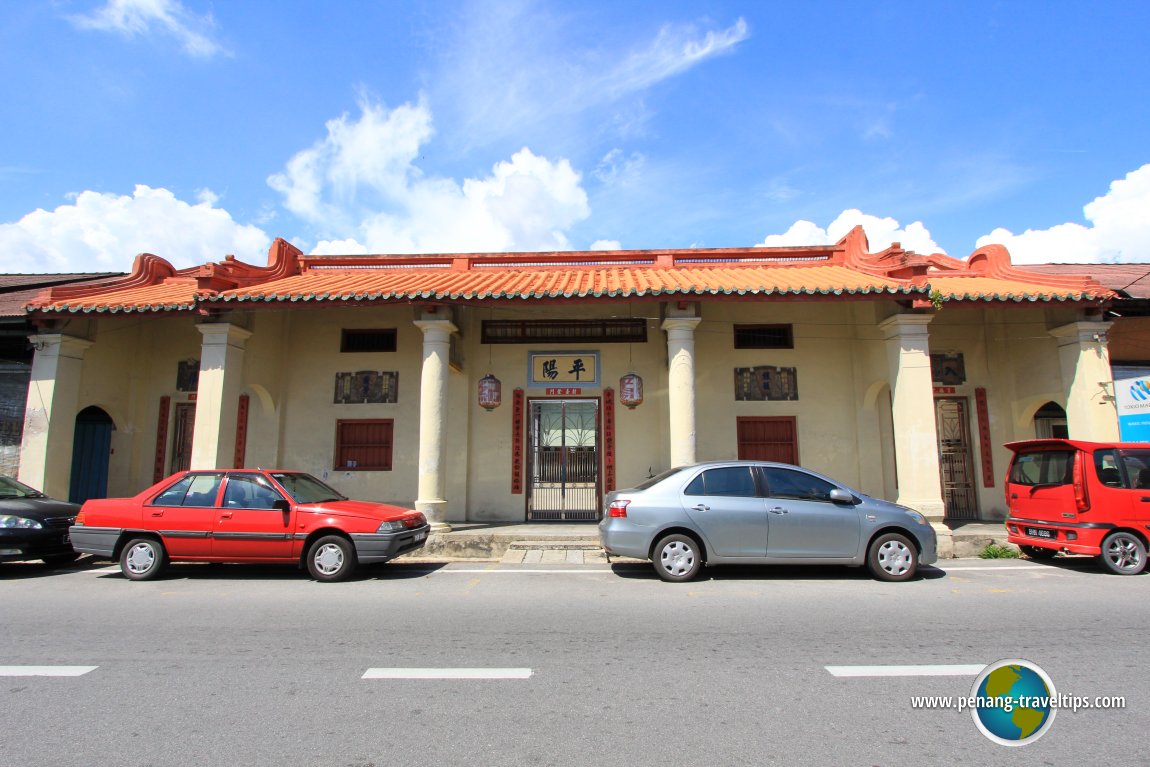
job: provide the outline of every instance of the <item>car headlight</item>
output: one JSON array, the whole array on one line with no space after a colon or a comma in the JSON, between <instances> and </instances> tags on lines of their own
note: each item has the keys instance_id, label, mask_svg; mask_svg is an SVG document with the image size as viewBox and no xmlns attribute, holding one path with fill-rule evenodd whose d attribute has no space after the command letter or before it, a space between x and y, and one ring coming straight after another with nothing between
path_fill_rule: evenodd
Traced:
<instances>
[{"instance_id":1,"label":"car headlight","mask_svg":"<svg viewBox=\"0 0 1150 767\"><path fill-rule=\"evenodd\" d=\"M377 533L386 533L403 531L407 528L402 520L383 521L377 530Z\"/></svg>"},{"instance_id":2,"label":"car headlight","mask_svg":"<svg viewBox=\"0 0 1150 767\"><path fill-rule=\"evenodd\" d=\"M919 512L911 510L906 510L906 514L917 524L926 525L927 521L924 515Z\"/></svg>"},{"instance_id":3,"label":"car headlight","mask_svg":"<svg viewBox=\"0 0 1150 767\"><path fill-rule=\"evenodd\" d=\"M22 517L11 515L0 515L0 529L43 529L43 525L38 521Z\"/></svg>"}]
</instances>

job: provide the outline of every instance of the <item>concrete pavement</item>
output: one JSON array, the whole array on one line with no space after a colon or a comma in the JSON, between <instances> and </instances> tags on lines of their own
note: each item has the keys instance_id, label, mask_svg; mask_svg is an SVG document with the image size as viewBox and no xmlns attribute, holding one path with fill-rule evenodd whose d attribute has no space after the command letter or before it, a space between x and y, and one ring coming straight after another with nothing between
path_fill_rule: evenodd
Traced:
<instances>
[{"instance_id":1,"label":"concrete pavement","mask_svg":"<svg viewBox=\"0 0 1150 767\"><path fill-rule=\"evenodd\" d=\"M448 561L467 560L500 561L510 563L556 563L577 564L606 563L606 557L599 545L597 525L590 523L452 523L451 531L444 533L432 533L422 550L400 557L398 561ZM989 542L1008 546L1004 525L1000 522L973 522L954 526L952 533L952 557L977 557Z\"/></svg>"}]
</instances>

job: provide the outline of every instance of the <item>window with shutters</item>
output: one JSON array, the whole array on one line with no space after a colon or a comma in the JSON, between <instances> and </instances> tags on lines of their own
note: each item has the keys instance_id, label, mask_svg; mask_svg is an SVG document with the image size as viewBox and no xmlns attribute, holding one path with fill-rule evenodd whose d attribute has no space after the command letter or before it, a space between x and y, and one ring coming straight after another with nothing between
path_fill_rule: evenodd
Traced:
<instances>
[{"instance_id":1,"label":"window with shutters","mask_svg":"<svg viewBox=\"0 0 1150 767\"><path fill-rule=\"evenodd\" d=\"M359 419L355 420L337 420L335 460L335 469L345 471L390 471L392 467L393 443L393 419Z\"/></svg>"},{"instance_id":2,"label":"window with shutters","mask_svg":"<svg viewBox=\"0 0 1150 767\"><path fill-rule=\"evenodd\" d=\"M798 464L797 435L797 417L789 416L777 417L737 417L738 459L743 460L758 460L794 464Z\"/></svg>"}]
</instances>

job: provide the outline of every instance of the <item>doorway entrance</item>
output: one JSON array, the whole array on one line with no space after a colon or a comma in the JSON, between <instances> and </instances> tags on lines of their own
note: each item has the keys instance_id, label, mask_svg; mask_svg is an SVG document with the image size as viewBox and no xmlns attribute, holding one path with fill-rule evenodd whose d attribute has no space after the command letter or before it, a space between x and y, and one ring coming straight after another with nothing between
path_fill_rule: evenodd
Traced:
<instances>
[{"instance_id":1,"label":"doorway entrance","mask_svg":"<svg viewBox=\"0 0 1150 767\"><path fill-rule=\"evenodd\" d=\"M192 403L180 403L175 406L175 416L171 473L188 470L190 466L192 453L196 405Z\"/></svg>"},{"instance_id":2,"label":"doorway entrance","mask_svg":"<svg viewBox=\"0 0 1150 767\"><path fill-rule=\"evenodd\" d=\"M528 428L529 432L527 510L527 521L598 521L600 512L599 467L599 404L597 400L564 400L530 400Z\"/></svg>"},{"instance_id":3,"label":"doorway entrance","mask_svg":"<svg viewBox=\"0 0 1150 767\"><path fill-rule=\"evenodd\" d=\"M111 440L114 424L110 416L101 408L89 405L76 415L69 492L69 502L82 503L91 498L107 498L108 471L111 452Z\"/></svg>"},{"instance_id":4,"label":"doorway entrance","mask_svg":"<svg viewBox=\"0 0 1150 767\"><path fill-rule=\"evenodd\" d=\"M968 403L966 398L940 398L935 400L941 486L946 520L978 520L978 507L969 429Z\"/></svg>"}]
</instances>

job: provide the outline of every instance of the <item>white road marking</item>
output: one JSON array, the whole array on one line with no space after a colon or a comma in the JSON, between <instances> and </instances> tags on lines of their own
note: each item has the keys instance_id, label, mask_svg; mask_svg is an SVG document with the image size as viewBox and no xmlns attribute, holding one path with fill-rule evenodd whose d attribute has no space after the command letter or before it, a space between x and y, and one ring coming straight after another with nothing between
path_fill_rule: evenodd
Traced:
<instances>
[{"instance_id":1,"label":"white road marking","mask_svg":"<svg viewBox=\"0 0 1150 767\"><path fill-rule=\"evenodd\" d=\"M533 672L531 668L369 668L363 675L362 679L424 679L447 680L504 679L526 679L531 677Z\"/></svg>"},{"instance_id":2,"label":"white road marking","mask_svg":"<svg viewBox=\"0 0 1150 767\"><path fill-rule=\"evenodd\" d=\"M954 665L893 665L879 666L875 665L865 666L825 666L826 670L834 676L839 677L897 677L920 676L975 676L985 669L986 664L958 664Z\"/></svg>"},{"instance_id":3,"label":"white road marking","mask_svg":"<svg viewBox=\"0 0 1150 767\"><path fill-rule=\"evenodd\" d=\"M55 677L74 677L81 676L95 670L99 666L12 666L0 666L0 677L25 677L32 676Z\"/></svg>"}]
</instances>

